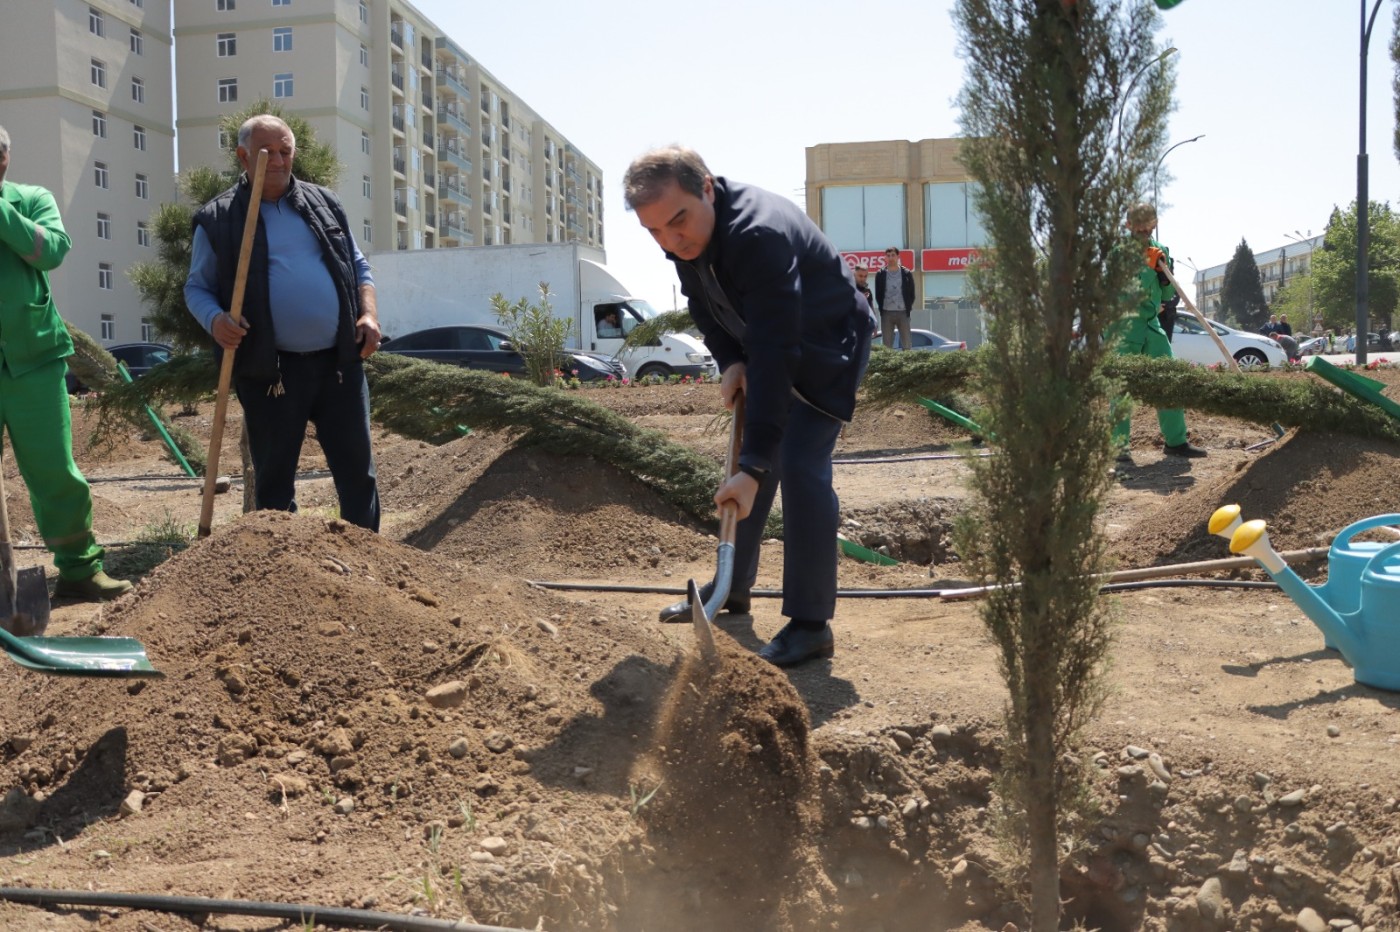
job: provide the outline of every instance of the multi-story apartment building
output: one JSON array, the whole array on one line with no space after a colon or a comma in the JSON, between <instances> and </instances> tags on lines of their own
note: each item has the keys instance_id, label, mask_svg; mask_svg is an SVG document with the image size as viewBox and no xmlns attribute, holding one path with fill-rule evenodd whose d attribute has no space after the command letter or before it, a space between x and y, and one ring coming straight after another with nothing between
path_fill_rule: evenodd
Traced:
<instances>
[{"instance_id":1,"label":"multi-story apartment building","mask_svg":"<svg viewBox=\"0 0 1400 932\"><path fill-rule=\"evenodd\" d=\"M0 121L13 139L8 181L39 184L53 192L73 246L61 267L50 275L56 303L64 318L108 344L153 338L154 334L127 273L133 263L155 260L152 213L161 203L175 200L171 69L170 6L167 0L47 0L6 3L0 37Z\"/></svg>"},{"instance_id":2,"label":"multi-story apartment building","mask_svg":"<svg viewBox=\"0 0 1400 932\"><path fill-rule=\"evenodd\" d=\"M984 338L978 303L965 294L966 268L986 238L972 201L974 184L959 160L960 139L928 139L919 141L886 141L822 144L807 148L806 210L853 266L860 263L875 272L884 265L884 250L893 245L901 250L901 265L915 272L916 298L913 323L976 347Z\"/></svg>"},{"instance_id":3,"label":"multi-story apartment building","mask_svg":"<svg viewBox=\"0 0 1400 932\"><path fill-rule=\"evenodd\" d=\"M1313 251L1322 247L1325 236L1319 235L1308 237L1291 237L1292 241L1281 246L1253 254L1259 271L1266 301L1272 306L1280 290L1294 278L1309 273ZM1199 271L1194 276L1196 306L1207 316L1217 319L1221 312L1220 297L1228 262ZM1319 319L1294 323L1295 331L1320 330L1323 322Z\"/></svg>"},{"instance_id":4,"label":"multi-story apartment building","mask_svg":"<svg viewBox=\"0 0 1400 932\"><path fill-rule=\"evenodd\" d=\"M263 96L308 121L319 137L332 143L346 169L337 188L364 251L539 242L577 242L603 247L602 170L410 4L395 0L181 0L174 5L181 167L223 163L218 118Z\"/></svg>"}]
</instances>

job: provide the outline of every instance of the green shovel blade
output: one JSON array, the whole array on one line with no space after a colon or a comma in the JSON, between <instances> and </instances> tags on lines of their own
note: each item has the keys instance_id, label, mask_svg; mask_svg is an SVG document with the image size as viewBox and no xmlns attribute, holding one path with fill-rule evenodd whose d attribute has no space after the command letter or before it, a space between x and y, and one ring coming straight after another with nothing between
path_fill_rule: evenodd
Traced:
<instances>
[{"instance_id":1,"label":"green shovel blade","mask_svg":"<svg viewBox=\"0 0 1400 932\"><path fill-rule=\"evenodd\" d=\"M162 678L164 674L154 668L147 657L143 645L135 639L119 637L17 637L0 628L0 648L15 662L29 669L49 674L94 677Z\"/></svg>"}]
</instances>

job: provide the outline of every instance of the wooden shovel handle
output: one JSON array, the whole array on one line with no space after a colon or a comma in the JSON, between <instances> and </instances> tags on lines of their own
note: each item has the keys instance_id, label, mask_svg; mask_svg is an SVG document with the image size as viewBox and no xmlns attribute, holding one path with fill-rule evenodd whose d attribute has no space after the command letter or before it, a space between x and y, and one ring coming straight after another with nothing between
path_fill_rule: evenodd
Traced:
<instances>
[{"instance_id":1,"label":"wooden shovel handle","mask_svg":"<svg viewBox=\"0 0 1400 932\"><path fill-rule=\"evenodd\" d=\"M198 537L208 537L211 532L215 490L234 359L236 350L229 349L223 352L208 454L198 532ZM268 156L267 149L259 149L251 186L250 201L246 217L230 306L228 312L236 324L241 322L243 303L252 251L254 244Z\"/></svg>"},{"instance_id":2,"label":"wooden shovel handle","mask_svg":"<svg viewBox=\"0 0 1400 932\"><path fill-rule=\"evenodd\" d=\"M745 394L741 392L736 395L734 408L732 413L731 428L725 467L725 479L731 478L738 472L745 419ZM719 539L721 543L733 543L735 539L737 520L737 507L731 503L725 503L720 510L720 528Z\"/></svg>"}]
</instances>

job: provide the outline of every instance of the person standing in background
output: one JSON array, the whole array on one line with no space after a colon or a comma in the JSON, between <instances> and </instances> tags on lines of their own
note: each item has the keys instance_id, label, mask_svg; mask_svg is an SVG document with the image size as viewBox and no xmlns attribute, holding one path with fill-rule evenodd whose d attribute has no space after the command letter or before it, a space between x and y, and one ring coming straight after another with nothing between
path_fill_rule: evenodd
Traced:
<instances>
[{"instance_id":1,"label":"person standing in background","mask_svg":"<svg viewBox=\"0 0 1400 932\"><path fill-rule=\"evenodd\" d=\"M899 332L899 345L902 350L912 349L911 314L915 299L915 285L912 272L901 267L899 250L893 246L885 251L886 265L876 275L874 292L878 303L884 347L894 347L894 330Z\"/></svg>"}]
</instances>

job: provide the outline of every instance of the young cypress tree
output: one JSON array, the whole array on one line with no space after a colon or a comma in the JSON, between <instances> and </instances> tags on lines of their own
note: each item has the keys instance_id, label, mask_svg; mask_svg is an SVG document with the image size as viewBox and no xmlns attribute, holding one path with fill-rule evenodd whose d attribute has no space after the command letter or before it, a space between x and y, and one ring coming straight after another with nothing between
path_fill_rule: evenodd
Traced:
<instances>
[{"instance_id":1,"label":"young cypress tree","mask_svg":"<svg viewBox=\"0 0 1400 932\"><path fill-rule=\"evenodd\" d=\"M1221 309L1224 316L1237 323L1243 329L1256 333L1269 319L1269 308L1263 292L1261 276L1252 251L1243 237L1233 257L1227 265L1221 288Z\"/></svg>"},{"instance_id":2,"label":"young cypress tree","mask_svg":"<svg viewBox=\"0 0 1400 932\"><path fill-rule=\"evenodd\" d=\"M1000 456L974 461L974 504L958 528L960 552L981 580L1005 585L983 603L982 617L997 647L1008 693L1002 799L1010 826L1022 835L1029 853L1031 928L1048 932L1059 927L1058 812L1077 793L1077 775L1061 763L1070 738L1092 716L1101 695L1100 670L1109 646L1109 613L1090 577L1105 566L1105 544L1097 520L1110 480L1110 385L1102 373L1110 326L1135 304L1142 251L1126 242L1127 207L1142 196L1163 143L1174 75L1153 37L1160 21L1150 3L1131 0L961 0L954 11L969 76L962 92L963 162L981 187L977 202L990 243L971 279L989 326L989 347L982 354L975 386L987 405L981 421L1000 445Z\"/></svg>"}]
</instances>

